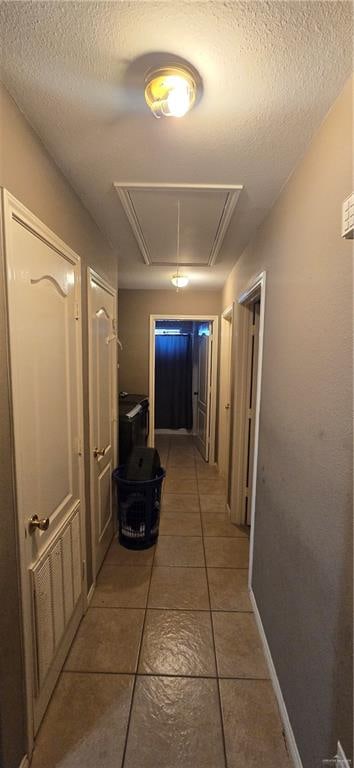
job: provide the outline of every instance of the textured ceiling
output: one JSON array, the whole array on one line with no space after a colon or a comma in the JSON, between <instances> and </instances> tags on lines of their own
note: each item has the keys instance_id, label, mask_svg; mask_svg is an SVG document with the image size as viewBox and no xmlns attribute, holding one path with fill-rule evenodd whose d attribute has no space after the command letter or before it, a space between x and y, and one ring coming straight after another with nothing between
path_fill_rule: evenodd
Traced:
<instances>
[{"instance_id":1,"label":"textured ceiling","mask_svg":"<svg viewBox=\"0 0 354 768\"><path fill-rule=\"evenodd\" d=\"M218 287L279 192L351 71L352 43L352 5L348 2L249 2L189 1L154 2L135 0L131 2L5 2L0 5L2 79L89 210L118 251L121 287L167 287L170 269L145 266L112 182L240 184L244 187L216 266L192 271L193 287ZM155 120L142 101L144 74L152 62L165 63L161 51L189 60L203 79L203 95L197 107L183 119Z\"/></svg>"}]
</instances>

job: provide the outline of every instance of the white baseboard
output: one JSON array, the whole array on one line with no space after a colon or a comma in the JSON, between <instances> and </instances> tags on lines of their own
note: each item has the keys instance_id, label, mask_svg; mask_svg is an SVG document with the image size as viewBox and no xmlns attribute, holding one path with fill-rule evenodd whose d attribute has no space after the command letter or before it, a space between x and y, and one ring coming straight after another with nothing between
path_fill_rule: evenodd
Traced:
<instances>
[{"instance_id":1,"label":"white baseboard","mask_svg":"<svg viewBox=\"0 0 354 768\"><path fill-rule=\"evenodd\" d=\"M30 763L27 755L25 755L22 759L20 764L19 767L20 768L29 768Z\"/></svg>"},{"instance_id":2,"label":"white baseboard","mask_svg":"<svg viewBox=\"0 0 354 768\"><path fill-rule=\"evenodd\" d=\"M337 745L337 753L336 757L337 761L337 768L350 768L350 764L348 759L345 754L340 742L338 742Z\"/></svg>"},{"instance_id":3,"label":"white baseboard","mask_svg":"<svg viewBox=\"0 0 354 768\"><path fill-rule=\"evenodd\" d=\"M250 593L250 599L253 607L255 618L262 642L272 684L279 708L287 744L289 754L293 762L294 768L303 768L301 760L288 714L271 654L254 594L251 588Z\"/></svg>"},{"instance_id":4,"label":"white baseboard","mask_svg":"<svg viewBox=\"0 0 354 768\"><path fill-rule=\"evenodd\" d=\"M189 436L193 437L196 433L192 432L194 431L189 431L184 428L179 428L181 429L155 429L155 435L164 435L169 436L167 435L176 436Z\"/></svg>"},{"instance_id":5,"label":"white baseboard","mask_svg":"<svg viewBox=\"0 0 354 768\"><path fill-rule=\"evenodd\" d=\"M96 583L95 585L95 581L91 586L87 595L87 608L88 608L91 602L95 589Z\"/></svg>"}]
</instances>

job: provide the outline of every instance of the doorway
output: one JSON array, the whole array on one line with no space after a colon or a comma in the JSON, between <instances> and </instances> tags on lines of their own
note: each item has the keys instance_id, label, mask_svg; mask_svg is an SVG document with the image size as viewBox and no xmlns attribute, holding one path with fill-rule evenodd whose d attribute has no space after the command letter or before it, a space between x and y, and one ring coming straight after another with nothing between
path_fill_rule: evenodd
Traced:
<instances>
[{"instance_id":1,"label":"doorway","mask_svg":"<svg viewBox=\"0 0 354 768\"><path fill-rule=\"evenodd\" d=\"M171 316L151 315L150 320L150 359L149 381L150 419L149 446L155 446L155 431L159 434L188 434L194 437L198 449L205 461L215 462L216 387L217 372L218 319L215 315L210 317L190 316Z\"/></svg>"},{"instance_id":2,"label":"doorway","mask_svg":"<svg viewBox=\"0 0 354 768\"><path fill-rule=\"evenodd\" d=\"M249 584L251 585L252 575L254 535L259 422L261 390L266 275L264 271L241 293L235 306L235 326L237 330L235 349L234 380L234 401L231 490L230 508L232 523L250 526L250 543Z\"/></svg>"},{"instance_id":3,"label":"doorway","mask_svg":"<svg viewBox=\"0 0 354 768\"><path fill-rule=\"evenodd\" d=\"M192 321L165 321L161 320L156 322L155 333L155 431L193 433L193 362L194 340L194 326Z\"/></svg>"},{"instance_id":4,"label":"doorway","mask_svg":"<svg viewBox=\"0 0 354 768\"><path fill-rule=\"evenodd\" d=\"M231 488L231 470L232 436L231 424L232 418L232 358L233 326L233 306L231 305L223 312L221 320L221 339L220 362L220 400L219 423L219 438L218 461L219 472L224 479L225 483L227 505L230 510Z\"/></svg>"}]
</instances>

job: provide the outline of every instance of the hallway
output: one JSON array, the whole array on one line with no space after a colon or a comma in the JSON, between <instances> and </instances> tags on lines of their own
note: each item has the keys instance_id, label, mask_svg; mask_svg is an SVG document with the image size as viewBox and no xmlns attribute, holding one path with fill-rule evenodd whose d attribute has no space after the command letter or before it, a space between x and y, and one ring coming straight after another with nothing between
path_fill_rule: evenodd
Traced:
<instances>
[{"instance_id":1,"label":"hallway","mask_svg":"<svg viewBox=\"0 0 354 768\"><path fill-rule=\"evenodd\" d=\"M78 631L39 733L31 768L207 768L290 768L277 707L247 592L248 533L229 524L224 509L223 484L214 468L206 465L194 447L192 438L159 436L157 441L162 463L167 468L162 509L159 541L155 551L134 552L123 549L114 540L107 554L90 607Z\"/></svg>"}]
</instances>

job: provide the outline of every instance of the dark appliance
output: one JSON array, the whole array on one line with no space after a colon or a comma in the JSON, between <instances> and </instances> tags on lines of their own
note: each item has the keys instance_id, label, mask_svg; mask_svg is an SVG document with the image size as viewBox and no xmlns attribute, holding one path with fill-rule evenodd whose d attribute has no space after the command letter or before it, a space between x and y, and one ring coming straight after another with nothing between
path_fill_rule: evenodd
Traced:
<instances>
[{"instance_id":1,"label":"dark appliance","mask_svg":"<svg viewBox=\"0 0 354 768\"><path fill-rule=\"evenodd\" d=\"M146 446L149 429L149 401L146 395L126 393L120 393L119 400L119 464L125 464L132 450L136 446Z\"/></svg>"}]
</instances>

